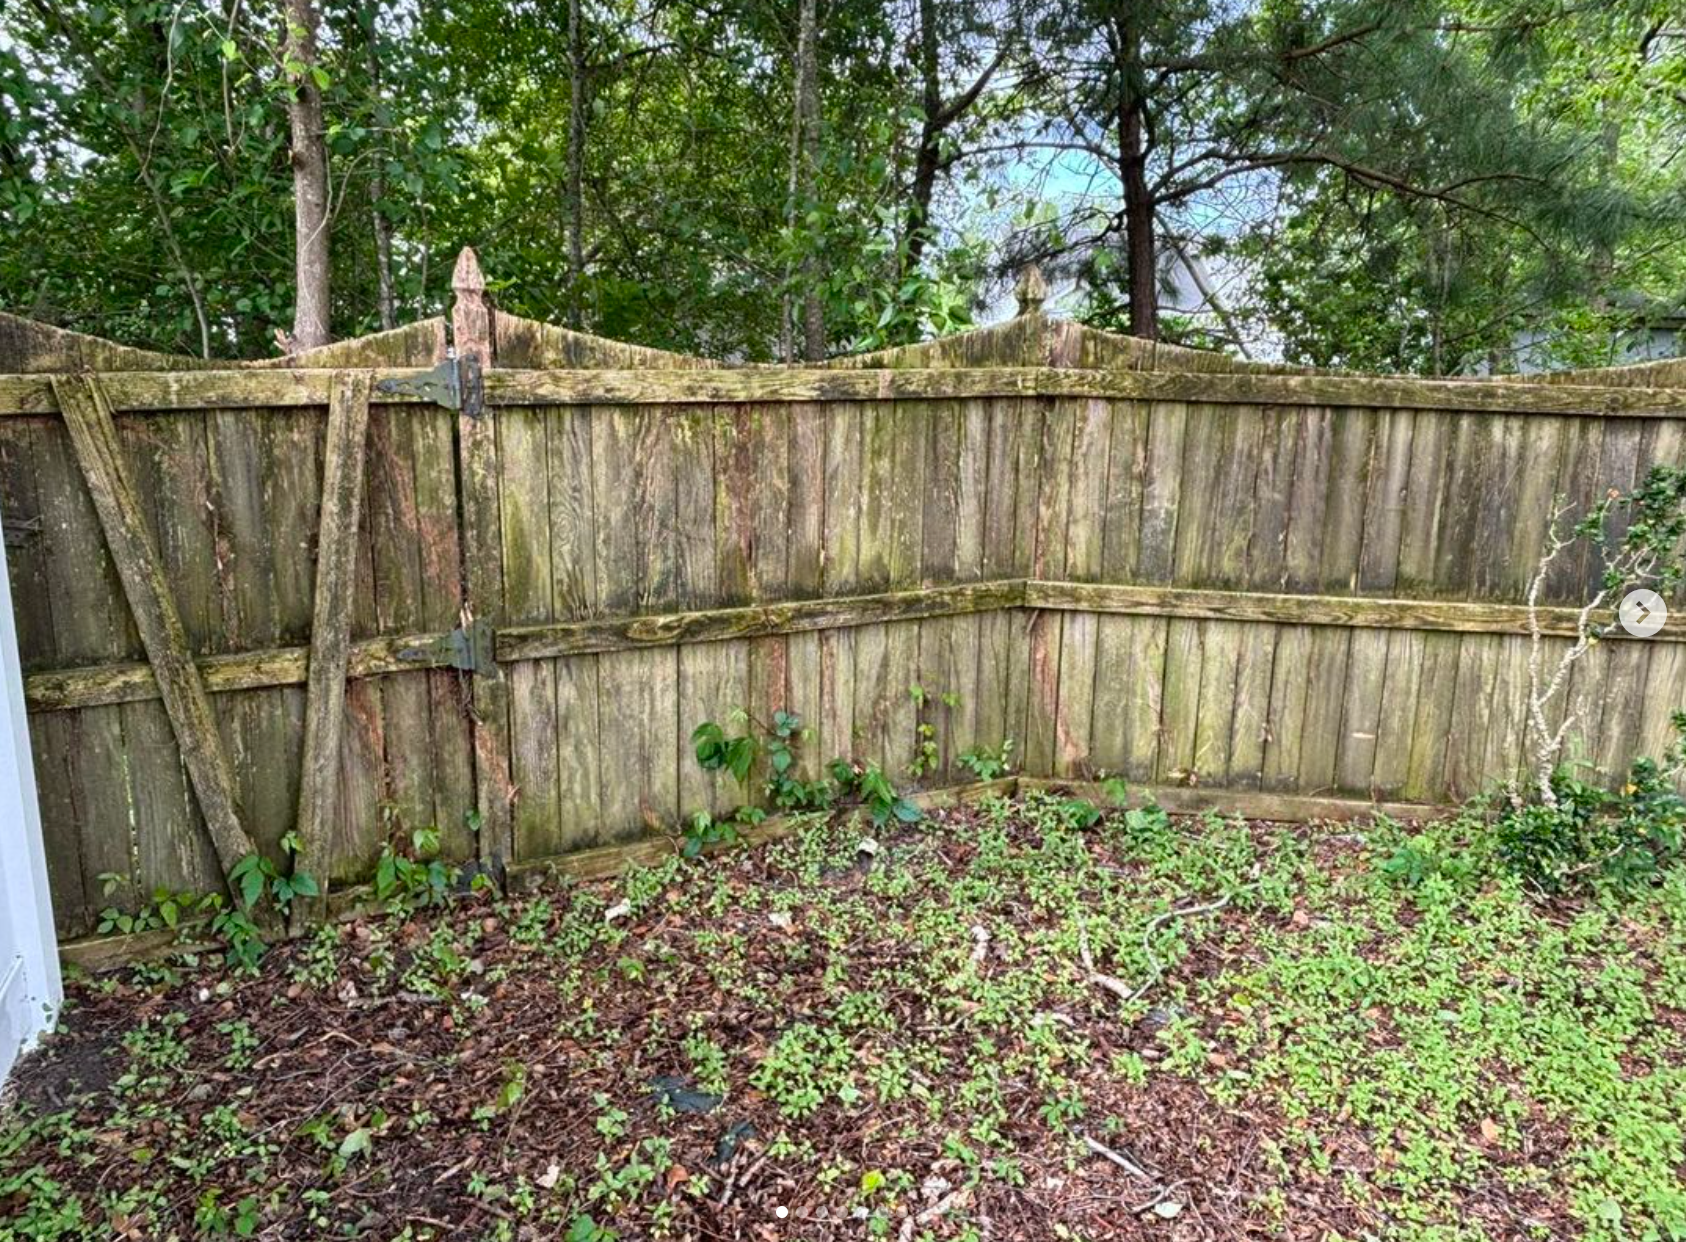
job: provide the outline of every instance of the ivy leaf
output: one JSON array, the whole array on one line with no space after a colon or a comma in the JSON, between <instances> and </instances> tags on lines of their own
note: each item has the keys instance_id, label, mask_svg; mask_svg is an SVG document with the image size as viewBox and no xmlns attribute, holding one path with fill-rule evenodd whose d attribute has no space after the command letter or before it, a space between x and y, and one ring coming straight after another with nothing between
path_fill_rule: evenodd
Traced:
<instances>
[{"instance_id":1,"label":"ivy leaf","mask_svg":"<svg viewBox=\"0 0 1686 1242\"><path fill-rule=\"evenodd\" d=\"M264 880L260 856L253 854L244 857L236 863L230 874L230 879L236 883L243 905L248 908L256 904L263 894Z\"/></svg>"}]
</instances>

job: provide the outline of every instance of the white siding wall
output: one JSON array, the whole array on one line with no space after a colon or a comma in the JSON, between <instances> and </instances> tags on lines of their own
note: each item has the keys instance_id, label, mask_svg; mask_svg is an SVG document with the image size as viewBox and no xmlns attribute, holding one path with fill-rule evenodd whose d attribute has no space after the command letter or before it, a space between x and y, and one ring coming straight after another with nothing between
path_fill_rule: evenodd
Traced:
<instances>
[{"instance_id":1,"label":"white siding wall","mask_svg":"<svg viewBox=\"0 0 1686 1242\"><path fill-rule=\"evenodd\" d=\"M3 540L0 540L0 1083L16 1061L54 1021L63 998L50 901L22 681Z\"/></svg>"}]
</instances>

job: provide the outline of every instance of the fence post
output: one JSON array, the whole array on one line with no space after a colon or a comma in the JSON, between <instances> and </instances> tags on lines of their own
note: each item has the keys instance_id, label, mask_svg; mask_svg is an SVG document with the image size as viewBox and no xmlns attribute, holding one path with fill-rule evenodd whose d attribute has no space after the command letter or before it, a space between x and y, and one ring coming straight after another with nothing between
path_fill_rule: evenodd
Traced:
<instances>
[{"instance_id":1,"label":"fence post","mask_svg":"<svg viewBox=\"0 0 1686 1242\"><path fill-rule=\"evenodd\" d=\"M462 544L465 623L477 620L495 627L504 618L500 502L500 481L494 407L464 410L459 417L458 464L463 530ZM512 797L508 683L495 668L472 675L472 698L479 850L481 861L499 876L512 856ZM465 246L458 258L453 275L454 302L452 318L453 348L458 363L473 362L485 373L494 365L493 313L486 296L485 281L474 249Z\"/></svg>"},{"instance_id":2,"label":"fence post","mask_svg":"<svg viewBox=\"0 0 1686 1242\"><path fill-rule=\"evenodd\" d=\"M40 1034L52 1028L63 998L25 704L20 660L4 546L0 540L0 859L0 983L0 1083L4 1080L17 1056L29 1049Z\"/></svg>"}]
</instances>

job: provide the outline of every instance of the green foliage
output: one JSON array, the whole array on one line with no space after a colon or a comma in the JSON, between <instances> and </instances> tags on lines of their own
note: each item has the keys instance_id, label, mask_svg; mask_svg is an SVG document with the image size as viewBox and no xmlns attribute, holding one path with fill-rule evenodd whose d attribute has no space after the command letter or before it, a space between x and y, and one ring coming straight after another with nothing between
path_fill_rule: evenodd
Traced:
<instances>
[{"instance_id":1,"label":"green foliage","mask_svg":"<svg viewBox=\"0 0 1686 1242\"><path fill-rule=\"evenodd\" d=\"M793 11L746 4L661 6L632 20L612 6L581 8L581 271L568 260L572 98L567 6L353 4L324 3L318 64L332 186L333 328L341 336L380 326L382 249L400 322L441 310L456 247L478 244L503 308L655 346L758 361L778 354L787 301L818 293L830 349L877 349L972 326L1016 255L1047 254L1077 278L1084 316L1102 326L1126 324L1118 107L1138 91L1150 141L1144 156L1161 254L1177 245L1215 270L1237 262L1256 304L1229 307L1229 322L1168 314L1163 327L1183 341L1225 344L1262 320L1294 360L1448 372L1514 364L1519 336L1535 362L1615 362L1624 340L1675 310L1682 281L1678 100L1683 54L1655 0L1554 9L1532 0L1343 0L1236 6L1204 0L995 9L967 0L901 8L844 0L826 11L818 55L820 122L813 169L791 193ZM68 0L9 11L0 78L0 305L142 346L232 356L269 356L292 317L292 220L284 27L267 10Z\"/></svg>"},{"instance_id":2,"label":"green foliage","mask_svg":"<svg viewBox=\"0 0 1686 1242\"><path fill-rule=\"evenodd\" d=\"M704 721L695 728L691 736L696 760L703 769L709 771L724 771L730 773L740 786L747 786L751 767L756 755L756 740L748 733L728 737L721 726L713 721Z\"/></svg>"},{"instance_id":3,"label":"green foliage","mask_svg":"<svg viewBox=\"0 0 1686 1242\"><path fill-rule=\"evenodd\" d=\"M253 1237L262 1219L258 1201L254 1196L246 1195L231 1204L224 1203L224 1193L220 1188L210 1187L201 1194L194 1215L195 1226L206 1234L242 1237Z\"/></svg>"},{"instance_id":4,"label":"green foliage","mask_svg":"<svg viewBox=\"0 0 1686 1242\"><path fill-rule=\"evenodd\" d=\"M1109 176L1096 187L1025 205L1016 237L1022 247L1057 256L1079 277L1085 321L1120 330L1129 326L1130 226L1117 200L1132 159L1121 147L1122 118L1132 107L1143 131L1141 210L1152 213L1161 284L1199 264L1207 277L1198 315L1164 314L1160 329L1191 345L1277 342L1290 361L1370 370L1451 373L1621 361L1622 346L1674 315L1686 270L1681 254L1681 172L1674 154L1679 110L1673 99L1686 68L1682 49L1655 47L1667 6L1636 0L1566 10L1530 0L1319 0L1315 3L1230 5L1210 0L1151 0L1122 9L1098 2L1059 6L1036 21L1049 99L1033 109L1053 143L1077 139Z\"/></svg>"},{"instance_id":5,"label":"green foliage","mask_svg":"<svg viewBox=\"0 0 1686 1242\"><path fill-rule=\"evenodd\" d=\"M784 1116L795 1120L809 1116L830 1100L852 1105L862 1097L851 1076L854 1056L847 1042L833 1029L824 1030L809 1023L799 1023L784 1031L748 1079L757 1090L764 1091Z\"/></svg>"},{"instance_id":6,"label":"green foliage","mask_svg":"<svg viewBox=\"0 0 1686 1242\"><path fill-rule=\"evenodd\" d=\"M1590 540L1601 554L1604 567L1602 586L1611 593L1643 584L1665 594L1686 577L1686 468L1663 464L1652 466L1643 482L1627 492L1612 491L1596 503L1575 527L1574 535Z\"/></svg>"},{"instance_id":7,"label":"green foliage","mask_svg":"<svg viewBox=\"0 0 1686 1242\"><path fill-rule=\"evenodd\" d=\"M803 202L789 203L792 13L750 6L668 6L631 20L615 9L584 6L583 273L571 271L566 203L571 94L566 6L321 4L320 60L311 73L322 92L332 189L333 329L340 336L380 327L379 225L391 233L390 272L400 322L437 312L448 295L451 256L465 241L478 245L504 309L661 347L766 360L777 352L782 302L804 257L817 257L830 346L894 341L968 326L984 272L981 248L947 229L926 229L926 261L911 263L904 208L909 171L899 152L919 126L887 11L851 0L827 14L820 66L824 120L817 173ZM139 345L236 356L269 356L292 317L292 215L283 26L269 10L68 1L9 12L0 65L0 249L0 305Z\"/></svg>"},{"instance_id":8,"label":"green foliage","mask_svg":"<svg viewBox=\"0 0 1686 1242\"><path fill-rule=\"evenodd\" d=\"M949 712L960 705L960 696L952 691L933 693L917 682L909 687L909 696L921 717L916 724L914 753L906 769L909 779L917 781L926 777L938 774L943 766L941 752L936 740L938 731L931 715L935 703Z\"/></svg>"},{"instance_id":9,"label":"green foliage","mask_svg":"<svg viewBox=\"0 0 1686 1242\"><path fill-rule=\"evenodd\" d=\"M1535 891L1558 894L1606 885L1624 891L1655 880L1664 868L1681 857L1686 835L1686 802L1675 789L1684 742L1678 740L1665 768L1649 757L1635 761L1624 785L1613 791L1578 779L1562 768L1552 777L1555 805L1533 800L1504 807L1494 822L1498 858ZM1682 739L1686 739L1686 713L1677 713L1675 723Z\"/></svg>"},{"instance_id":10,"label":"green foliage","mask_svg":"<svg viewBox=\"0 0 1686 1242\"><path fill-rule=\"evenodd\" d=\"M243 905L248 909L257 908L267 892L283 916L287 913L295 897L317 897L321 891L313 877L296 865L296 836L290 832L283 842L284 849L295 858L295 866L286 874L270 859L258 854L248 855L237 862L229 877Z\"/></svg>"},{"instance_id":11,"label":"green foliage","mask_svg":"<svg viewBox=\"0 0 1686 1242\"><path fill-rule=\"evenodd\" d=\"M1555 734L1550 734L1546 713L1578 661L1587 658L1618 623L1614 618L1595 621L1593 612L1641 585L1667 593L1686 580L1686 468L1657 464L1639 485L1625 492L1611 489L1582 516L1568 539L1554 531L1534 578L1536 589L1555 560L1578 542L1590 543L1598 587L1579 612L1578 635L1553 668L1531 673L1527 722L1530 741L1529 780L1510 784L1509 796L1493 820L1500 861L1538 892L1557 893L1605 884L1624 889L1650 878L1681 852L1686 807L1674 788L1686 766L1686 711L1673 713L1674 740L1662 760L1637 759L1620 788L1612 790L1581 779L1563 760L1565 734L1577 718L1572 710ZM1536 629L1532 669L1539 670L1541 643Z\"/></svg>"},{"instance_id":12,"label":"green foliage","mask_svg":"<svg viewBox=\"0 0 1686 1242\"><path fill-rule=\"evenodd\" d=\"M800 773L800 744L811 736L797 713L775 710L771 724L763 727L746 713L740 713L747 726L760 729L760 737L748 730L731 735L715 721L705 721L692 731L697 761L706 770L728 772L747 790L757 759L765 759L767 773L761 789L767 804L786 814L828 810L838 797L858 797L876 824L917 822L922 816L917 806L898 793L879 765L838 757L826 766L830 778L804 779ZM694 858L711 846L736 843L740 838L739 825L758 822L765 812L746 805L723 819L697 811L683 828L683 855ZM910 692L921 701L924 692L915 686Z\"/></svg>"},{"instance_id":13,"label":"green foliage","mask_svg":"<svg viewBox=\"0 0 1686 1242\"><path fill-rule=\"evenodd\" d=\"M764 791L772 805L784 811L791 812L824 809L831 802L832 790L824 780L805 781L801 778L798 767L798 753L801 743L811 736L795 713L780 710L774 712L772 726L763 744L769 771Z\"/></svg>"},{"instance_id":14,"label":"green foliage","mask_svg":"<svg viewBox=\"0 0 1686 1242\"><path fill-rule=\"evenodd\" d=\"M838 757L830 765L830 771L837 788L845 793L857 795L868 810L875 825L881 827L890 822L916 823L923 817L920 809L908 799L899 795L878 764L869 762L864 764Z\"/></svg>"},{"instance_id":15,"label":"green foliage","mask_svg":"<svg viewBox=\"0 0 1686 1242\"><path fill-rule=\"evenodd\" d=\"M297 836L289 831L280 843L291 864L286 871L264 855L252 854L239 859L227 877L237 901L231 906L221 893L198 894L155 888L150 901L128 910L115 905L103 909L98 926L101 933L135 933L164 929L202 932L206 927L227 945L230 961L238 970L253 972L267 948L256 914L268 903L284 919L295 897L315 897L320 891L315 879L299 865ZM128 885L127 877L108 872L100 877L108 897Z\"/></svg>"},{"instance_id":16,"label":"green foliage","mask_svg":"<svg viewBox=\"0 0 1686 1242\"><path fill-rule=\"evenodd\" d=\"M1482 874L1481 862L1465 848L1449 848L1438 835L1420 833L1400 841L1379 862L1379 872L1390 881L1406 889L1416 889L1431 881L1440 881L1457 888L1463 887Z\"/></svg>"},{"instance_id":17,"label":"green foliage","mask_svg":"<svg viewBox=\"0 0 1686 1242\"><path fill-rule=\"evenodd\" d=\"M742 840L741 827L759 822L766 814L757 808L744 806L726 818L716 818L706 811L696 811L684 826L682 853L685 858L696 858L709 849L734 845Z\"/></svg>"},{"instance_id":18,"label":"green foliage","mask_svg":"<svg viewBox=\"0 0 1686 1242\"><path fill-rule=\"evenodd\" d=\"M935 726L928 722L920 721L916 727L915 753L907 768L907 774L909 778L916 781L929 774L937 772L941 766L940 752L935 740Z\"/></svg>"},{"instance_id":19,"label":"green foliage","mask_svg":"<svg viewBox=\"0 0 1686 1242\"><path fill-rule=\"evenodd\" d=\"M767 762L763 792L770 805L784 811L820 810L830 803L831 789L824 781L803 781L799 768L799 746L811 735L797 714L782 709L774 711L771 723L763 726L745 713L740 713L746 723L761 730L760 738L750 731L731 736L715 721L703 721L691 734L697 761L705 770L729 772L742 788L749 789L752 766L760 756Z\"/></svg>"},{"instance_id":20,"label":"green foliage","mask_svg":"<svg viewBox=\"0 0 1686 1242\"><path fill-rule=\"evenodd\" d=\"M233 965L247 973L254 972L267 947L261 930L248 909L237 907L218 908L211 921L212 931L226 942Z\"/></svg>"},{"instance_id":21,"label":"green foliage","mask_svg":"<svg viewBox=\"0 0 1686 1242\"><path fill-rule=\"evenodd\" d=\"M799 817L781 840L705 869L677 861L468 913L370 920L348 932L332 986L389 1009L350 1009L208 974L104 976L79 986L149 1006L125 1023L126 1004L83 1004L47 1056L106 1049L120 1072L61 1113L0 1112L0 1231L26 1238L105 1237L118 1214L148 1237L260 1233L348 1236L367 1231L368 1187L388 1184L399 1161L454 1171L433 1209L441 1232L595 1238L705 1233L732 1171L766 1155L826 1218L892 1237L924 1194L930 1152L957 1163L943 1178L972 1189L934 1229L980 1237L989 1200L1036 1184L1034 1153L1055 1152L1082 1174L1112 1175L1079 1135L1137 1157L1142 1112L1199 1100L1211 1160L1252 1159L1251 1193L1221 1211L1224 1235L1285 1236L1322 1223L1303 1195L1331 1178L1378 1239L1476 1238L1493 1187L1527 1192L1531 1214L1590 1242L1672 1237L1686 1227L1686 1138L1677 1103L1686 1079L1686 867L1676 863L1617 900L1607 891L1536 903L1501 865L1480 817L1402 827L1381 818L1339 832L1122 808L1124 789L1112 783L1090 797L1097 821L1055 792L934 814L922 832L883 837L873 867L859 866L866 816ZM332 1084L357 1063L298 1055L276 1075L271 1056L382 1037L399 1020L433 1049L339 1099ZM499 1159L500 1144L559 1127L580 1140L544 1149L528 1175ZM65 1062L24 1063L18 1098L32 1100ZM699 1091L726 1105L695 1126L675 1106ZM540 1001L543 1037L526 1050L496 1035L530 1022ZM211 1069L228 1077L222 1096L190 1090ZM1026 1201L1033 1235L1061 1206ZM1097 974L1147 992L1125 1006ZM207 985L237 1005L227 1016L198 997ZM540 1072L558 1046L578 1073ZM329 942L279 948L295 964ZM862 1140L844 1150L832 1140L841 1126ZM635 917L604 920L623 897Z\"/></svg>"},{"instance_id":22,"label":"green foliage","mask_svg":"<svg viewBox=\"0 0 1686 1242\"><path fill-rule=\"evenodd\" d=\"M51 1177L39 1166L35 1165L20 1170L0 1173L0 1196L9 1206L9 1227L19 1238L34 1242L69 1242L89 1237L94 1231L81 1195Z\"/></svg>"},{"instance_id":23,"label":"green foliage","mask_svg":"<svg viewBox=\"0 0 1686 1242\"><path fill-rule=\"evenodd\" d=\"M150 900L128 909L112 904L101 910L97 927L99 934L128 934L163 929L177 929L183 919L213 914L220 900L219 896L172 890L166 887L154 887ZM99 876L104 896L110 898L130 885L129 876L108 872Z\"/></svg>"},{"instance_id":24,"label":"green foliage","mask_svg":"<svg viewBox=\"0 0 1686 1242\"><path fill-rule=\"evenodd\" d=\"M457 871L439 857L440 840L437 828L420 828L411 833L406 848L400 849L389 841L384 848L376 868L374 890L376 899L408 908L444 905L456 880Z\"/></svg>"},{"instance_id":25,"label":"green foliage","mask_svg":"<svg viewBox=\"0 0 1686 1242\"><path fill-rule=\"evenodd\" d=\"M856 226L856 253L845 260L849 265L833 280L836 293L848 311L848 321L860 326L846 347L854 353L961 332L974 326L974 302L987 274L989 247L976 237L964 238L939 252L935 272L908 267L911 234L898 230L895 214L888 206L879 208L874 227ZM899 283L883 279L886 272L905 272Z\"/></svg>"},{"instance_id":26,"label":"green foliage","mask_svg":"<svg viewBox=\"0 0 1686 1242\"><path fill-rule=\"evenodd\" d=\"M956 761L962 769L966 770L980 780L994 780L1011 773L1011 754L1015 744L1013 738L1006 738L996 747L976 746L959 755Z\"/></svg>"},{"instance_id":27,"label":"green foliage","mask_svg":"<svg viewBox=\"0 0 1686 1242\"><path fill-rule=\"evenodd\" d=\"M620 1235L608 1227L598 1225L590 1215L580 1215L573 1219L565 1236L565 1242L617 1242Z\"/></svg>"}]
</instances>

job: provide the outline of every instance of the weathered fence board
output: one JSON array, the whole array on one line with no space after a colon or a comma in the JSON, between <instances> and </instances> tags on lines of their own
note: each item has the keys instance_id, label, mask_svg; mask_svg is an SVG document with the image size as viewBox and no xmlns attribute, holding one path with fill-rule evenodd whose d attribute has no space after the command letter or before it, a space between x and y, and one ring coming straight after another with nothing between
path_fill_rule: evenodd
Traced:
<instances>
[{"instance_id":1,"label":"weathered fence board","mask_svg":"<svg viewBox=\"0 0 1686 1242\"><path fill-rule=\"evenodd\" d=\"M82 375L54 379L54 390L80 466L149 661L208 830L225 874L254 849L241 821L233 775L162 562L128 473L111 412L97 381ZM126 767L121 753L105 757L119 768Z\"/></svg>"},{"instance_id":2,"label":"weathered fence board","mask_svg":"<svg viewBox=\"0 0 1686 1242\"><path fill-rule=\"evenodd\" d=\"M340 763L358 543L360 539L369 419L370 377L365 373L348 372L331 394L327 428L310 655L308 666L302 765L296 827L301 850L306 858L322 857L338 804ZM418 722L395 711L393 724L413 728ZM390 496L398 490L390 482L384 493ZM377 468L386 454L376 453ZM389 697L399 687L388 686Z\"/></svg>"},{"instance_id":3,"label":"weathered fence board","mask_svg":"<svg viewBox=\"0 0 1686 1242\"><path fill-rule=\"evenodd\" d=\"M734 368L601 340L494 312L466 256L453 320L458 410L428 402L414 386L445 358L443 320L313 352L280 367L228 369L1 321L0 474L60 934L86 933L108 900L134 903L155 887L214 888L237 843L211 848L231 815L274 858L283 833L304 823L312 871L339 886L365 877L385 842L434 824L450 857L500 868L641 838L696 810L727 813L745 794L692 761L690 731L702 720L797 711L810 728L804 771L837 754L879 763L900 783L962 781L961 756L1011 739L1028 776L1128 779L1301 797L1457 798L1523 761L1529 615L1524 593L1560 496L1574 513L1682 452L1686 381L1676 367L1584 373L1569 381L1433 381L1266 368L1051 322L1036 309L991 330L808 368ZM1669 711L1686 704L1686 627L1600 645L1571 681L1582 753L1609 772L1667 740ZM206 797L171 723L181 697L156 674L123 586L139 556L167 583L190 659L171 662L165 680L197 680L234 792ZM97 370L109 411L102 458L128 477L134 503L114 542L84 480L68 430L91 428L76 368ZM1579 548L1553 566L1539 617L1550 660L1563 649L1596 568ZM356 367L370 382L365 461L343 489L332 399ZM472 406L471 358L480 365L482 408ZM467 623L491 630L477 657Z\"/></svg>"}]
</instances>

